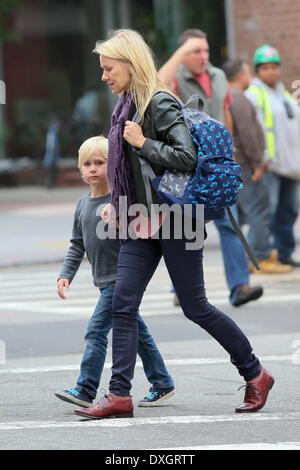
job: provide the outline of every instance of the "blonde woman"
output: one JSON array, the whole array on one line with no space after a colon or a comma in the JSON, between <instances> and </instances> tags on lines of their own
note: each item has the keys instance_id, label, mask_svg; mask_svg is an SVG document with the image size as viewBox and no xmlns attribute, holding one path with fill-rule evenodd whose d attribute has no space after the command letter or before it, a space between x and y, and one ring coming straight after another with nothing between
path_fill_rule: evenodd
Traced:
<instances>
[{"instance_id":1,"label":"blonde woman","mask_svg":"<svg viewBox=\"0 0 300 470\"><path fill-rule=\"evenodd\" d=\"M221 344L229 354L232 362L246 381L246 390L244 402L236 408L236 412L253 412L263 407L274 381L273 377L261 365L245 335L231 319L208 302L205 292L202 261L203 250L186 250L186 238L175 239L173 225L169 240L162 236L162 227L155 234L151 223L145 226L149 233L136 238L128 238L122 243L118 264L118 270L113 302L113 363L109 394L104 396L96 406L85 409L74 410L77 415L97 419L127 416L134 412L130 392L136 359L138 340L138 329L137 312L145 290L162 256L164 260L177 293L185 316L204 329ZM120 98L113 113L109 142L108 174L112 195L111 201L119 221L123 215L119 206L119 196L127 196L129 206L134 203L148 205L138 155L149 162L157 175L163 173L166 168L192 171L196 163L196 151L178 103L161 83L158 78L151 51L139 33L126 29L113 32L107 40L96 44L95 51L100 57L100 65L103 70L102 79L110 88L113 94L119 94ZM137 110L140 117L140 125L131 121Z\"/></svg>"}]
</instances>

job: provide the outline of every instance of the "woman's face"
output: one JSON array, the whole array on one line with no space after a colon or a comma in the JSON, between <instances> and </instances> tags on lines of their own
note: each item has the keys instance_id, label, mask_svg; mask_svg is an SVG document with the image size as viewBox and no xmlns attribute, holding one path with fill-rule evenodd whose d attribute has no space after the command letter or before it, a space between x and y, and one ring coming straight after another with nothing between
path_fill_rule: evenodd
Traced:
<instances>
[{"instance_id":1,"label":"woman's face","mask_svg":"<svg viewBox=\"0 0 300 470\"><path fill-rule=\"evenodd\" d=\"M118 60L109 58L100 54L100 66L103 70L103 73L101 79L107 83L111 90L112 94L119 94L128 89L131 81L131 76L129 67L129 63L124 63Z\"/></svg>"}]
</instances>

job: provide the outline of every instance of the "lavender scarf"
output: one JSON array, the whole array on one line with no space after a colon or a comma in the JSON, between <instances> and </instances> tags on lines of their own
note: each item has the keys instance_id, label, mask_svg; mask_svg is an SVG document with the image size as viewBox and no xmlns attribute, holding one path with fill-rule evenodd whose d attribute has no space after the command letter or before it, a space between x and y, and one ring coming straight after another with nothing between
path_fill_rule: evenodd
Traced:
<instances>
[{"instance_id":1,"label":"lavender scarf","mask_svg":"<svg viewBox=\"0 0 300 470\"><path fill-rule=\"evenodd\" d=\"M119 215L119 196L127 196L127 204L129 208L134 202L134 190L130 170L128 158L126 158L124 147L126 143L123 137L123 134L125 121L129 119L131 107L133 102L131 97L132 96L124 92L116 105L113 112L111 122L111 128L108 137L109 146L107 172L111 190L111 202L115 209L117 218Z\"/></svg>"}]
</instances>

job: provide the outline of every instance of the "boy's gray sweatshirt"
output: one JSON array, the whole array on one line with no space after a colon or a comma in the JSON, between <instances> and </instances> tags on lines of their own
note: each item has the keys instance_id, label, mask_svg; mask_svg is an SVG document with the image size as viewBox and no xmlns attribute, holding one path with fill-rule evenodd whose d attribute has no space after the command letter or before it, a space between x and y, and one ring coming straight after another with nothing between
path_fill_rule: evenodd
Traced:
<instances>
[{"instance_id":1,"label":"boy's gray sweatshirt","mask_svg":"<svg viewBox=\"0 0 300 470\"><path fill-rule=\"evenodd\" d=\"M91 265L94 284L96 287L103 288L115 282L117 269L117 263L120 246L120 241L117 239L111 239L108 237L102 239L98 237L107 230L107 225L101 218L101 211L104 206L112 200L110 194L96 198L91 198L89 193L80 198L77 204L74 219L71 243L64 260L58 279L62 278L66 278L72 281L80 265L85 253ZM110 233L114 234L114 229L110 229Z\"/></svg>"}]
</instances>

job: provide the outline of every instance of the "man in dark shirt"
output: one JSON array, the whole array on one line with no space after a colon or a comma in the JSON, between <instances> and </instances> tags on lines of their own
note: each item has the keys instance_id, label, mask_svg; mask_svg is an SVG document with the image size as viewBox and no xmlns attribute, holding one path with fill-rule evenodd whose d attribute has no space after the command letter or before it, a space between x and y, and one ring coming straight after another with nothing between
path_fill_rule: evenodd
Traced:
<instances>
[{"instance_id":1,"label":"man in dark shirt","mask_svg":"<svg viewBox=\"0 0 300 470\"><path fill-rule=\"evenodd\" d=\"M253 105L247 98L244 92L250 84L251 79L250 66L242 60L235 60L224 63L223 68L229 83L232 100L230 107L233 123L234 156L241 166L244 189L239 193L238 207L242 217L240 222L246 221L249 225L249 231L248 238L256 257L259 261L261 270L256 272L263 274L282 273L290 271L291 267L278 262L272 251L270 228L271 215L267 183L263 175L267 168L267 164L264 160L265 142L264 132L257 118L256 111Z\"/></svg>"}]
</instances>

